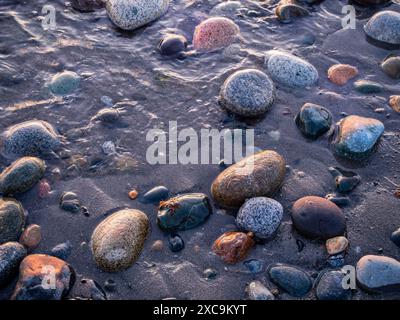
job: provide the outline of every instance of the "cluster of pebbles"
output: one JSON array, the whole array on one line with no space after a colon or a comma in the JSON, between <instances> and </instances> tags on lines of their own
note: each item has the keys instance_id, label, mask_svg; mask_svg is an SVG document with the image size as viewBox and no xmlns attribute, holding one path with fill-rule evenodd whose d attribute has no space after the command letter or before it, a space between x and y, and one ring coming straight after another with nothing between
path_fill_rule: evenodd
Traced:
<instances>
[{"instance_id":1,"label":"cluster of pebbles","mask_svg":"<svg viewBox=\"0 0 400 320\"><path fill-rule=\"evenodd\" d=\"M40 190L49 191L47 182L43 179L46 173L45 158L62 148L64 139L51 124L41 120L30 120L6 128L2 135L2 154L14 160L0 175L0 193L5 197L0 200L0 287L8 284L19 274L11 299L61 299L74 290L75 270L66 260L71 251L70 242L60 244L46 254L31 253L41 241L41 228L37 225L25 225L26 219L23 205L12 197L29 190L39 183ZM157 226L170 235L168 248L175 253L186 247L178 233L200 226L212 216L212 204L237 211L235 222L238 230L223 233L215 240L211 249L225 264L235 264L243 260L255 246L261 246L275 237L283 221L285 208L273 198L284 184L287 167L284 157L276 151L266 150L256 152L222 171L211 184L212 200L202 193L187 193L171 197L167 188L159 186L140 196L135 189L128 194L131 199L145 203L158 204ZM304 297L314 288L317 299L350 299L352 292L343 288L342 281L345 274L342 269L349 242L346 237L347 223L342 207L346 202L345 195L361 182L357 174L338 168L331 168L338 192L325 198L311 195L297 199L289 210L294 229L306 239L326 241L329 268L323 271L315 281L308 272L297 266L277 262L269 266L267 272L269 279L282 291L293 297ZM222 83L219 100L221 107L228 112L244 118L257 118L267 113L274 105L276 85L292 88L306 88L315 86L322 75L309 61L284 50L272 50L265 53L264 69L245 69L234 72ZM385 129L382 121L350 114L335 124L331 111L310 101L303 105L294 119L300 133L311 141L325 138L330 134L335 134L329 145L336 156L352 161L361 161L369 157L376 149ZM150 231L148 214L136 209L121 209L108 216L93 230L90 245L94 261L101 270L112 273L122 271L132 266L141 254ZM168 11L169 0L109 0L105 2L97 0L75 0L71 2L73 8L86 12L105 7L110 20L121 30L134 30L160 18ZM217 5L211 17L200 23L194 31L192 48L198 52L208 52L223 48L237 41L240 36L240 29L229 17L229 11L240 7L240 3L232 1ZM400 289L400 262L388 256L365 255L356 264L356 276L359 287L369 293ZM400 13L382 10L372 17L365 26L365 34L380 45L400 46ZM307 6L319 1L282 0L275 10L280 22L289 23L295 19L309 15ZM51 78L47 86L54 95L67 95L79 87L81 77L74 72L64 71ZM162 55L182 57L189 47L188 41L181 35L169 35L160 41L158 48ZM342 86L358 76L358 69L352 65L341 64L331 66L325 76L335 85ZM273 300L278 294L256 279L247 286L248 299ZM76 194L67 191L60 198L60 208L72 212L84 210ZM382 70L391 78L400 79L400 57L392 56L382 61ZM102 110L91 119L94 121L112 122L120 117L121 110L111 108ZM48 291L42 287L43 267L52 267L56 274L56 287ZM377 84L360 79L354 82L354 89L366 94L382 90ZM93 280L85 279L91 298L105 299L105 294ZM400 110L400 96L391 96L390 103L394 110ZM396 230L390 239L400 246L400 231ZM380 4L388 1L359 1L362 5ZM160 250L163 244L156 241L151 250ZM106 283L106 287L113 288L113 283ZM208 271L210 279L213 273Z\"/></svg>"}]
</instances>

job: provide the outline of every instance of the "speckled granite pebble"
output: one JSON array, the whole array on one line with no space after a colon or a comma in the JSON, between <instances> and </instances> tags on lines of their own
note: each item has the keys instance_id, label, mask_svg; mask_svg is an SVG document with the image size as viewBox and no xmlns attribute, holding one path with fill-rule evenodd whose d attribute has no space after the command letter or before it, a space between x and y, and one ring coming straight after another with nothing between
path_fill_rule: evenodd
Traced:
<instances>
[{"instance_id":1,"label":"speckled granite pebble","mask_svg":"<svg viewBox=\"0 0 400 320\"><path fill-rule=\"evenodd\" d=\"M375 14L367 23L364 27L366 34L373 39L386 43L394 45L400 45L400 13L393 11L382 11Z\"/></svg>"}]
</instances>

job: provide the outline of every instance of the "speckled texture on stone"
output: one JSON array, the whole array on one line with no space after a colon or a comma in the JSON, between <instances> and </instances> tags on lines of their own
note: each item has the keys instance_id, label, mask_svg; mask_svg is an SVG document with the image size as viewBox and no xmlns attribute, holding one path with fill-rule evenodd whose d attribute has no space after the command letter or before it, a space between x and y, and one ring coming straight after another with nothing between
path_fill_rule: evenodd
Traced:
<instances>
[{"instance_id":1,"label":"speckled texture on stone","mask_svg":"<svg viewBox=\"0 0 400 320\"><path fill-rule=\"evenodd\" d=\"M148 232L149 224L147 216L142 211L131 209L124 209L115 213L108 217L99 224L94 231L91 238L91 246L94 259L98 267L107 272L115 272L123 270L131 266L138 257L142 250Z\"/></svg>"},{"instance_id":2,"label":"speckled texture on stone","mask_svg":"<svg viewBox=\"0 0 400 320\"><path fill-rule=\"evenodd\" d=\"M159 18L167 12L169 4L169 0L109 0L106 5L107 12L112 22L120 28L126 30L133 30L149 23Z\"/></svg>"},{"instance_id":3,"label":"speckled texture on stone","mask_svg":"<svg viewBox=\"0 0 400 320\"><path fill-rule=\"evenodd\" d=\"M385 128L382 122L372 118L368 118L352 115L341 120L339 124L339 130L336 138L332 144L334 152L338 155L352 160L356 160L359 158L363 158L369 155L373 150L376 144L383 133Z\"/></svg>"},{"instance_id":4,"label":"speckled texture on stone","mask_svg":"<svg viewBox=\"0 0 400 320\"><path fill-rule=\"evenodd\" d=\"M238 26L231 20L227 18L223 17L212 17L200 23L195 29L193 37L193 45L196 50L209 51L217 49L222 48L231 44L235 41L240 31Z\"/></svg>"},{"instance_id":5,"label":"speckled texture on stone","mask_svg":"<svg viewBox=\"0 0 400 320\"><path fill-rule=\"evenodd\" d=\"M74 72L68 71L64 71L53 76L50 82L49 86L52 93L56 95L65 95L69 94L76 89L77 89L80 83L80 79L79 75Z\"/></svg>"},{"instance_id":6,"label":"speckled texture on stone","mask_svg":"<svg viewBox=\"0 0 400 320\"><path fill-rule=\"evenodd\" d=\"M345 274L340 270L328 270L321 272L317 280L316 289L316 295L319 300L346 300L350 298L351 294L351 289L344 289L342 283Z\"/></svg>"},{"instance_id":7,"label":"speckled texture on stone","mask_svg":"<svg viewBox=\"0 0 400 320\"><path fill-rule=\"evenodd\" d=\"M257 237L265 239L270 238L278 228L283 218L283 207L278 201L265 197L256 197L246 201L240 209L236 218L237 225L244 230L253 232Z\"/></svg>"},{"instance_id":8,"label":"speckled texture on stone","mask_svg":"<svg viewBox=\"0 0 400 320\"><path fill-rule=\"evenodd\" d=\"M287 292L291 295L295 297L302 297L310 291L312 287L312 282L310 276L304 271L297 267L285 264L274 264L268 267L268 272L269 276L272 282L274 283L279 287Z\"/></svg>"},{"instance_id":9,"label":"speckled texture on stone","mask_svg":"<svg viewBox=\"0 0 400 320\"><path fill-rule=\"evenodd\" d=\"M275 89L272 80L264 73L255 69L246 69L244 70L238 71L228 77L221 88L220 97L220 102L223 107L232 112L241 116L248 117L252 117L260 115L268 111L273 103L275 96Z\"/></svg>"},{"instance_id":10,"label":"speckled texture on stone","mask_svg":"<svg viewBox=\"0 0 400 320\"><path fill-rule=\"evenodd\" d=\"M318 80L318 70L311 64L303 59L283 51L273 50L267 52L266 61L267 70L273 79L285 85L292 87L309 87L315 85Z\"/></svg>"},{"instance_id":11,"label":"speckled texture on stone","mask_svg":"<svg viewBox=\"0 0 400 320\"><path fill-rule=\"evenodd\" d=\"M27 253L26 249L22 245L17 242L8 242L0 245L0 287L6 285L17 272L20 262L23 260Z\"/></svg>"},{"instance_id":12,"label":"speckled texture on stone","mask_svg":"<svg viewBox=\"0 0 400 320\"><path fill-rule=\"evenodd\" d=\"M32 120L24 122L9 127L2 135L2 154L8 157L23 156L38 156L50 153L58 149L61 145L60 138L52 125L44 121L38 120Z\"/></svg>"},{"instance_id":13,"label":"speckled texture on stone","mask_svg":"<svg viewBox=\"0 0 400 320\"><path fill-rule=\"evenodd\" d=\"M371 292L394 291L400 290L400 262L392 258L386 256L366 255L359 260L356 266L356 275L358 284L364 289Z\"/></svg>"},{"instance_id":14,"label":"speckled texture on stone","mask_svg":"<svg viewBox=\"0 0 400 320\"><path fill-rule=\"evenodd\" d=\"M10 241L14 241L18 240L23 228L25 223L25 219L24 210L21 203L14 199L8 198L0 199L0 244Z\"/></svg>"},{"instance_id":15,"label":"speckled texture on stone","mask_svg":"<svg viewBox=\"0 0 400 320\"><path fill-rule=\"evenodd\" d=\"M393 11L382 11L375 14L367 23L364 27L364 29L367 35L375 40L387 43L396 45L400 44L400 13Z\"/></svg>"},{"instance_id":16,"label":"speckled texture on stone","mask_svg":"<svg viewBox=\"0 0 400 320\"><path fill-rule=\"evenodd\" d=\"M26 191L33 187L43 176L45 171L45 165L44 161L38 158L32 157L22 157L14 162L8 167L0 174L0 193L5 194L10 194L21 193Z\"/></svg>"}]
</instances>

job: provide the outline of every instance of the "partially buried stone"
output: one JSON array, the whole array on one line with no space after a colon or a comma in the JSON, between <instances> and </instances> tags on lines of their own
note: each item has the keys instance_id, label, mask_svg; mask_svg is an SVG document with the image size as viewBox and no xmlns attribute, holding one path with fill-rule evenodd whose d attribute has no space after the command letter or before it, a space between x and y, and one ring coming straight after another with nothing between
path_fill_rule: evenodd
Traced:
<instances>
[{"instance_id":1,"label":"partially buried stone","mask_svg":"<svg viewBox=\"0 0 400 320\"><path fill-rule=\"evenodd\" d=\"M79 212L81 209L81 204L79 199L77 195L73 192L64 192L61 197L60 200L60 208L63 210L68 211L74 213Z\"/></svg>"},{"instance_id":2,"label":"partially buried stone","mask_svg":"<svg viewBox=\"0 0 400 320\"><path fill-rule=\"evenodd\" d=\"M329 110L321 106L315 104L309 103L305 103L302 107L297 115L295 119L296 124L302 133L307 137L311 139L316 139L321 135L329 130L332 124L332 116Z\"/></svg>"},{"instance_id":3,"label":"partially buried stone","mask_svg":"<svg viewBox=\"0 0 400 320\"><path fill-rule=\"evenodd\" d=\"M244 259L247 255L249 251L254 244L253 235L252 233L234 232L226 232L217 239L215 241L212 248L215 253L226 263L230 264L234 264Z\"/></svg>"},{"instance_id":4,"label":"partially buried stone","mask_svg":"<svg viewBox=\"0 0 400 320\"><path fill-rule=\"evenodd\" d=\"M44 121L38 120L32 120L24 122L9 127L2 135L2 151L6 157L25 156L37 156L50 154L61 147L60 137L52 125Z\"/></svg>"},{"instance_id":5,"label":"partially buried stone","mask_svg":"<svg viewBox=\"0 0 400 320\"><path fill-rule=\"evenodd\" d=\"M360 183L361 179L361 177L356 173L351 171L347 171L342 169L338 167L330 167L329 170L332 175L335 179L335 184L338 191L342 193L346 193L351 191Z\"/></svg>"},{"instance_id":6,"label":"partially buried stone","mask_svg":"<svg viewBox=\"0 0 400 320\"><path fill-rule=\"evenodd\" d=\"M274 300L275 298L273 294L259 281L252 281L248 286L246 289L248 296L249 300Z\"/></svg>"},{"instance_id":7,"label":"partially buried stone","mask_svg":"<svg viewBox=\"0 0 400 320\"><path fill-rule=\"evenodd\" d=\"M149 223L147 216L142 211L131 209L124 209L114 213L101 222L94 230L91 239L91 246L94 260L97 266L103 270L109 272L117 272L126 269L132 265L139 256L144 246L144 243L148 233Z\"/></svg>"},{"instance_id":8,"label":"partially buried stone","mask_svg":"<svg viewBox=\"0 0 400 320\"><path fill-rule=\"evenodd\" d=\"M20 262L24 259L27 253L26 249L20 244L16 242L6 242L0 246L0 288L8 284L17 273Z\"/></svg>"},{"instance_id":9,"label":"partially buried stone","mask_svg":"<svg viewBox=\"0 0 400 320\"><path fill-rule=\"evenodd\" d=\"M182 56L184 52L185 52L188 45L188 43L185 37L181 35L171 34L170 34L166 36L159 42L158 49L162 55L175 57L178 56Z\"/></svg>"},{"instance_id":10,"label":"partially buried stone","mask_svg":"<svg viewBox=\"0 0 400 320\"><path fill-rule=\"evenodd\" d=\"M190 194L185 194L160 202L160 204L157 216L157 223L160 228L165 231L170 232L181 230L185 230L193 228L203 223L209 216L212 212L211 206L208 198L205 194L197 193L188 193Z\"/></svg>"},{"instance_id":11,"label":"partially buried stone","mask_svg":"<svg viewBox=\"0 0 400 320\"><path fill-rule=\"evenodd\" d=\"M77 89L80 83L80 76L74 72L68 71L64 71L55 75L54 75L50 81L49 87L52 93L56 95L66 95L71 93L76 89Z\"/></svg>"},{"instance_id":12,"label":"partially buried stone","mask_svg":"<svg viewBox=\"0 0 400 320\"><path fill-rule=\"evenodd\" d=\"M323 198L312 196L308 196L300 199L295 202L292 208L292 218L294 226L302 235L312 238L328 239L337 236L343 235L346 229L346 219L341 209L332 202Z\"/></svg>"},{"instance_id":13,"label":"partially buried stone","mask_svg":"<svg viewBox=\"0 0 400 320\"><path fill-rule=\"evenodd\" d=\"M18 240L23 228L25 223L25 219L24 210L21 203L13 199L9 198L0 199L0 244L10 241L14 241Z\"/></svg>"},{"instance_id":14,"label":"partially buried stone","mask_svg":"<svg viewBox=\"0 0 400 320\"><path fill-rule=\"evenodd\" d=\"M263 114L269 110L274 101L275 95L275 88L271 79L264 73L255 69L246 69L235 72L227 78L222 87L220 93L220 103L222 107L238 115L245 117L255 117Z\"/></svg>"},{"instance_id":15,"label":"partially buried stone","mask_svg":"<svg viewBox=\"0 0 400 320\"><path fill-rule=\"evenodd\" d=\"M343 288L344 273L340 270L327 270L322 272L318 277L316 287L316 295L319 300L348 300L351 296L351 290Z\"/></svg>"},{"instance_id":16,"label":"partially buried stone","mask_svg":"<svg viewBox=\"0 0 400 320\"><path fill-rule=\"evenodd\" d=\"M106 9L109 17L115 25L124 30L133 30L143 26L161 17L167 12L169 5L169 0L108 0L106 4Z\"/></svg>"},{"instance_id":17,"label":"partially buried stone","mask_svg":"<svg viewBox=\"0 0 400 320\"><path fill-rule=\"evenodd\" d=\"M272 264L268 269L268 273L271 280L279 287L287 292L291 295L295 297L302 297L310 291L312 287L312 281L310 277L306 272L299 268L285 264Z\"/></svg>"},{"instance_id":18,"label":"partially buried stone","mask_svg":"<svg viewBox=\"0 0 400 320\"><path fill-rule=\"evenodd\" d=\"M276 15L278 20L283 23L291 23L296 18L304 17L309 15L309 11L306 9L296 4L290 3L284 3L277 6L275 12Z\"/></svg>"},{"instance_id":19,"label":"partially buried stone","mask_svg":"<svg viewBox=\"0 0 400 320\"><path fill-rule=\"evenodd\" d=\"M219 205L226 207L240 207L247 199L255 197L270 196L277 192L282 185L286 170L285 160L281 155L274 151L266 150L245 158L221 172L211 185L211 192L214 199Z\"/></svg>"},{"instance_id":20,"label":"partially buried stone","mask_svg":"<svg viewBox=\"0 0 400 320\"><path fill-rule=\"evenodd\" d=\"M400 56L396 56L390 55L389 56L385 58L381 65L382 70L390 77L394 79L399 79L400 77Z\"/></svg>"},{"instance_id":21,"label":"partially buried stone","mask_svg":"<svg viewBox=\"0 0 400 320\"><path fill-rule=\"evenodd\" d=\"M24 245L27 249L32 250L36 248L40 243L42 239L42 235L41 228L39 225L35 224L31 224L25 228L20 238L19 242Z\"/></svg>"},{"instance_id":22,"label":"partially buried stone","mask_svg":"<svg viewBox=\"0 0 400 320\"><path fill-rule=\"evenodd\" d=\"M283 216L283 207L278 201L265 197L256 197L248 200L243 204L238 213L236 219L236 223L240 229L252 232L257 237L263 239L268 239L272 237L280 226Z\"/></svg>"},{"instance_id":23,"label":"partially buried stone","mask_svg":"<svg viewBox=\"0 0 400 320\"><path fill-rule=\"evenodd\" d=\"M72 245L70 241L69 240L65 241L67 242L61 243L57 245L51 249L51 255L60 259L65 260L71 255L72 249Z\"/></svg>"},{"instance_id":24,"label":"partially buried stone","mask_svg":"<svg viewBox=\"0 0 400 320\"><path fill-rule=\"evenodd\" d=\"M328 79L332 82L338 85L344 85L351 79L357 76L359 72L357 68L353 66L346 64L338 64L331 66L328 70Z\"/></svg>"},{"instance_id":25,"label":"partially buried stone","mask_svg":"<svg viewBox=\"0 0 400 320\"><path fill-rule=\"evenodd\" d=\"M16 286L11 298L13 300L60 300L67 295L74 283L75 279L75 274L71 266L64 261L54 257L42 254L34 254L32 255L28 255L21 263L19 271L19 278ZM51 271L55 278L54 287L48 285L46 278Z\"/></svg>"},{"instance_id":26,"label":"partially buried stone","mask_svg":"<svg viewBox=\"0 0 400 320\"><path fill-rule=\"evenodd\" d=\"M43 176L45 172L46 167L44 161L38 158L30 157L24 157L15 161L0 174L0 192L3 194L11 194L22 193L27 191L33 187Z\"/></svg>"},{"instance_id":27,"label":"partially buried stone","mask_svg":"<svg viewBox=\"0 0 400 320\"><path fill-rule=\"evenodd\" d=\"M366 255L361 258L357 263L356 268L356 275L358 284L364 289L371 292L377 292L398 291L400 287L400 262L392 258L386 256Z\"/></svg>"},{"instance_id":28,"label":"partially buried stone","mask_svg":"<svg viewBox=\"0 0 400 320\"><path fill-rule=\"evenodd\" d=\"M111 123L115 122L119 120L121 116L121 110L120 110L116 108L104 108L100 110L99 110L96 115L91 118L91 121L100 121L104 123Z\"/></svg>"},{"instance_id":29,"label":"partially buried stone","mask_svg":"<svg viewBox=\"0 0 400 320\"><path fill-rule=\"evenodd\" d=\"M231 20L227 18L223 17L212 17L200 23L195 29L193 37L193 45L196 50L205 51L210 51L222 48L227 46L231 44L236 40L238 36L240 31L238 26Z\"/></svg>"},{"instance_id":30,"label":"partially buried stone","mask_svg":"<svg viewBox=\"0 0 400 320\"><path fill-rule=\"evenodd\" d=\"M372 153L377 143L384 131L384 126L382 122L372 118L367 118L353 115L346 117L339 122L339 129L336 137L332 143L333 149L336 155L352 160L361 160L366 158Z\"/></svg>"}]
</instances>

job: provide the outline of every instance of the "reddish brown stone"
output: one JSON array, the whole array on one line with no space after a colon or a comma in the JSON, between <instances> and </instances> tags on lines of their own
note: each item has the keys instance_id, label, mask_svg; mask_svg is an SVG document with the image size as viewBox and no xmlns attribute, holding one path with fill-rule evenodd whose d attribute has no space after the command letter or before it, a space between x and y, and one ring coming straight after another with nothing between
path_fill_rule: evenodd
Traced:
<instances>
[{"instance_id":1,"label":"reddish brown stone","mask_svg":"<svg viewBox=\"0 0 400 320\"><path fill-rule=\"evenodd\" d=\"M25 228L20 238L19 242L29 249L32 250L38 246L42 239L41 227L39 225L33 224Z\"/></svg>"},{"instance_id":2,"label":"reddish brown stone","mask_svg":"<svg viewBox=\"0 0 400 320\"><path fill-rule=\"evenodd\" d=\"M213 251L219 256L220 256L225 263L232 264L244 259L248 253L250 249L254 244L253 235L251 232L246 234L242 232L226 232L219 237L213 244Z\"/></svg>"},{"instance_id":3,"label":"reddish brown stone","mask_svg":"<svg viewBox=\"0 0 400 320\"><path fill-rule=\"evenodd\" d=\"M344 64L338 64L331 66L328 71L328 77L330 81L338 85L343 85L347 83L348 81L358 75L358 70L357 68L350 65Z\"/></svg>"}]
</instances>

